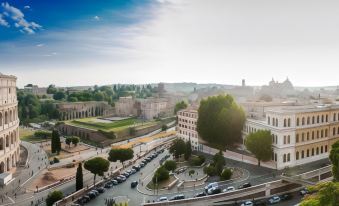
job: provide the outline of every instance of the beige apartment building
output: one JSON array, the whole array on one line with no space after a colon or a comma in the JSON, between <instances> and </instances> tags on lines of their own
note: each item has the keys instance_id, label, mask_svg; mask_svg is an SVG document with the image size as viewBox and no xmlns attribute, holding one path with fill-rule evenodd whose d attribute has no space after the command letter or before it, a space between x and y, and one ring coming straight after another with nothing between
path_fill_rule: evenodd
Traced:
<instances>
[{"instance_id":1,"label":"beige apartment building","mask_svg":"<svg viewBox=\"0 0 339 206\"><path fill-rule=\"evenodd\" d=\"M176 131L177 129L177 136L185 141L191 141L192 149L195 150L202 150L202 146L199 142L199 137L198 133L196 129L197 126L198 114L197 110L193 109L185 109L177 112L177 116L178 120Z\"/></svg>"},{"instance_id":2,"label":"beige apartment building","mask_svg":"<svg viewBox=\"0 0 339 206\"><path fill-rule=\"evenodd\" d=\"M20 146L19 133L18 105L16 91L16 77L7 75L0 74L0 174L2 179L4 173L11 173L13 172L12 168L16 167L16 165L19 159L20 153L19 144Z\"/></svg>"},{"instance_id":3,"label":"beige apartment building","mask_svg":"<svg viewBox=\"0 0 339 206\"><path fill-rule=\"evenodd\" d=\"M272 134L273 150L272 161L275 162L277 169L282 169L287 167L291 167L308 163L328 157L330 150L332 144L339 140L339 105L309 105L305 106L297 106L275 107L268 109L265 113L264 118L253 119L249 118L247 119L243 133L244 142L247 135L258 130L270 130Z\"/></svg>"}]
</instances>

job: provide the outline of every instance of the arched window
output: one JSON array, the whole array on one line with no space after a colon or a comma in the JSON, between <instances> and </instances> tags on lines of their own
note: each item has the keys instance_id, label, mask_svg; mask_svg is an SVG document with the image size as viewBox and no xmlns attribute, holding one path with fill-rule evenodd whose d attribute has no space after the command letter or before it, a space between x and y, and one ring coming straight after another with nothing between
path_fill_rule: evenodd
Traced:
<instances>
[{"instance_id":1,"label":"arched window","mask_svg":"<svg viewBox=\"0 0 339 206\"><path fill-rule=\"evenodd\" d=\"M302 117L302 125L306 124L305 123L305 119L306 118Z\"/></svg>"},{"instance_id":2,"label":"arched window","mask_svg":"<svg viewBox=\"0 0 339 206\"><path fill-rule=\"evenodd\" d=\"M320 116L318 114L317 119L317 123L321 122L320 121Z\"/></svg>"},{"instance_id":3,"label":"arched window","mask_svg":"<svg viewBox=\"0 0 339 206\"><path fill-rule=\"evenodd\" d=\"M284 154L283 157L283 161L285 164L286 160L286 154Z\"/></svg>"},{"instance_id":4,"label":"arched window","mask_svg":"<svg viewBox=\"0 0 339 206\"><path fill-rule=\"evenodd\" d=\"M1 136L0 141L0 150L4 150L4 140Z\"/></svg>"},{"instance_id":5,"label":"arched window","mask_svg":"<svg viewBox=\"0 0 339 206\"><path fill-rule=\"evenodd\" d=\"M333 128L333 136L335 136L336 132L336 128Z\"/></svg>"},{"instance_id":6,"label":"arched window","mask_svg":"<svg viewBox=\"0 0 339 206\"><path fill-rule=\"evenodd\" d=\"M291 120L292 119L288 118L288 127L292 126L291 125Z\"/></svg>"},{"instance_id":7,"label":"arched window","mask_svg":"<svg viewBox=\"0 0 339 206\"><path fill-rule=\"evenodd\" d=\"M322 145L320 149L322 155L323 152L323 147Z\"/></svg>"},{"instance_id":8,"label":"arched window","mask_svg":"<svg viewBox=\"0 0 339 206\"><path fill-rule=\"evenodd\" d=\"M297 150L296 155L296 160L299 160L299 152Z\"/></svg>"},{"instance_id":9,"label":"arched window","mask_svg":"<svg viewBox=\"0 0 339 206\"><path fill-rule=\"evenodd\" d=\"M296 143L300 142L299 141L299 134L296 134Z\"/></svg>"},{"instance_id":10,"label":"arched window","mask_svg":"<svg viewBox=\"0 0 339 206\"><path fill-rule=\"evenodd\" d=\"M287 160L289 163L290 159L290 153L288 153L287 156Z\"/></svg>"},{"instance_id":11,"label":"arched window","mask_svg":"<svg viewBox=\"0 0 339 206\"><path fill-rule=\"evenodd\" d=\"M333 121L336 121L336 113L334 113L333 116Z\"/></svg>"},{"instance_id":12,"label":"arched window","mask_svg":"<svg viewBox=\"0 0 339 206\"><path fill-rule=\"evenodd\" d=\"M328 122L328 114L326 114L325 122Z\"/></svg>"},{"instance_id":13,"label":"arched window","mask_svg":"<svg viewBox=\"0 0 339 206\"><path fill-rule=\"evenodd\" d=\"M314 148L312 148L312 156L314 156Z\"/></svg>"},{"instance_id":14,"label":"arched window","mask_svg":"<svg viewBox=\"0 0 339 206\"><path fill-rule=\"evenodd\" d=\"M8 124L8 112L6 110L5 115L5 124Z\"/></svg>"},{"instance_id":15,"label":"arched window","mask_svg":"<svg viewBox=\"0 0 339 206\"><path fill-rule=\"evenodd\" d=\"M328 131L329 130L325 129L325 137L329 136L328 135Z\"/></svg>"},{"instance_id":16,"label":"arched window","mask_svg":"<svg viewBox=\"0 0 339 206\"><path fill-rule=\"evenodd\" d=\"M302 140L300 141L304 142L304 133L302 133Z\"/></svg>"},{"instance_id":17,"label":"arched window","mask_svg":"<svg viewBox=\"0 0 339 206\"><path fill-rule=\"evenodd\" d=\"M9 147L10 140L8 134L6 137L6 147Z\"/></svg>"},{"instance_id":18,"label":"arched window","mask_svg":"<svg viewBox=\"0 0 339 206\"><path fill-rule=\"evenodd\" d=\"M314 131L312 131L312 140L314 140Z\"/></svg>"},{"instance_id":19,"label":"arched window","mask_svg":"<svg viewBox=\"0 0 339 206\"><path fill-rule=\"evenodd\" d=\"M307 157L309 157L309 149L307 149Z\"/></svg>"},{"instance_id":20,"label":"arched window","mask_svg":"<svg viewBox=\"0 0 339 206\"><path fill-rule=\"evenodd\" d=\"M321 129L321 139L323 137L324 133L323 129L322 131Z\"/></svg>"},{"instance_id":21,"label":"arched window","mask_svg":"<svg viewBox=\"0 0 339 206\"><path fill-rule=\"evenodd\" d=\"M278 128L278 119L276 117L276 125Z\"/></svg>"},{"instance_id":22,"label":"arched window","mask_svg":"<svg viewBox=\"0 0 339 206\"><path fill-rule=\"evenodd\" d=\"M327 149L328 149L326 144L325 147L325 153L327 153Z\"/></svg>"},{"instance_id":23,"label":"arched window","mask_svg":"<svg viewBox=\"0 0 339 206\"><path fill-rule=\"evenodd\" d=\"M307 125L311 124L310 123L310 117L307 117Z\"/></svg>"},{"instance_id":24,"label":"arched window","mask_svg":"<svg viewBox=\"0 0 339 206\"><path fill-rule=\"evenodd\" d=\"M309 141L309 132L307 132L306 138L307 136L307 141Z\"/></svg>"},{"instance_id":25,"label":"arched window","mask_svg":"<svg viewBox=\"0 0 339 206\"><path fill-rule=\"evenodd\" d=\"M290 135L288 135L288 144L290 144Z\"/></svg>"},{"instance_id":26,"label":"arched window","mask_svg":"<svg viewBox=\"0 0 339 206\"><path fill-rule=\"evenodd\" d=\"M299 126L299 118L297 118L296 125Z\"/></svg>"},{"instance_id":27,"label":"arched window","mask_svg":"<svg viewBox=\"0 0 339 206\"><path fill-rule=\"evenodd\" d=\"M324 115L322 115L321 117L321 121L323 124L324 120Z\"/></svg>"},{"instance_id":28,"label":"arched window","mask_svg":"<svg viewBox=\"0 0 339 206\"><path fill-rule=\"evenodd\" d=\"M319 153L319 147L317 147L316 150L316 155L320 154Z\"/></svg>"},{"instance_id":29,"label":"arched window","mask_svg":"<svg viewBox=\"0 0 339 206\"><path fill-rule=\"evenodd\" d=\"M316 123L315 122L315 118L316 117L312 116L312 124Z\"/></svg>"}]
</instances>

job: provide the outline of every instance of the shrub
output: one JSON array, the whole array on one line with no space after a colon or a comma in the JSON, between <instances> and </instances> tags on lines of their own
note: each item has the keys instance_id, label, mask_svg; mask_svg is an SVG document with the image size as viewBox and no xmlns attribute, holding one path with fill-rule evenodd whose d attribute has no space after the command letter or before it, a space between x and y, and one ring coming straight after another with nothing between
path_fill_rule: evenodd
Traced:
<instances>
[{"instance_id":1,"label":"shrub","mask_svg":"<svg viewBox=\"0 0 339 206\"><path fill-rule=\"evenodd\" d=\"M109 132L101 130L98 130L99 133L103 134L106 138L111 139L115 139L116 137L115 133L112 131Z\"/></svg>"},{"instance_id":2,"label":"shrub","mask_svg":"<svg viewBox=\"0 0 339 206\"><path fill-rule=\"evenodd\" d=\"M169 171L172 171L176 169L177 167L177 165L175 161L171 160L167 160L164 164L163 166Z\"/></svg>"},{"instance_id":3,"label":"shrub","mask_svg":"<svg viewBox=\"0 0 339 206\"><path fill-rule=\"evenodd\" d=\"M60 191L56 190L48 194L47 198L46 199L46 204L47 206L51 206L56 202L62 199L63 197L63 193Z\"/></svg>"},{"instance_id":4,"label":"shrub","mask_svg":"<svg viewBox=\"0 0 339 206\"><path fill-rule=\"evenodd\" d=\"M204 173L210 176L215 176L217 173L217 171L215 167L211 165L204 167Z\"/></svg>"},{"instance_id":5,"label":"shrub","mask_svg":"<svg viewBox=\"0 0 339 206\"><path fill-rule=\"evenodd\" d=\"M164 167L162 166L158 168L155 173L152 179L152 181L155 185L156 182L160 182L166 180L170 179L169 178L169 171Z\"/></svg>"},{"instance_id":6,"label":"shrub","mask_svg":"<svg viewBox=\"0 0 339 206\"><path fill-rule=\"evenodd\" d=\"M205 157L201 155L197 156L195 156L191 158L190 164L193 166L201 166L205 161Z\"/></svg>"},{"instance_id":7,"label":"shrub","mask_svg":"<svg viewBox=\"0 0 339 206\"><path fill-rule=\"evenodd\" d=\"M195 172L195 170L190 170L189 173L190 176L194 174Z\"/></svg>"},{"instance_id":8,"label":"shrub","mask_svg":"<svg viewBox=\"0 0 339 206\"><path fill-rule=\"evenodd\" d=\"M39 130L35 132L34 135L35 136L41 138L45 138L46 139L51 137L52 136L52 132L48 131Z\"/></svg>"},{"instance_id":9,"label":"shrub","mask_svg":"<svg viewBox=\"0 0 339 206\"><path fill-rule=\"evenodd\" d=\"M166 124L163 124L161 129L162 131L166 131L168 128Z\"/></svg>"},{"instance_id":10,"label":"shrub","mask_svg":"<svg viewBox=\"0 0 339 206\"><path fill-rule=\"evenodd\" d=\"M224 169L220 176L220 178L222 181L227 180L229 180L230 179L232 175L232 171L230 169L226 168L227 169Z\"/></svg>"},{"instance_id":11,"label":"shrub","mask_svg":"<svg viewBox=\"0 0 339 206\"><path fill-rule=\"evenodd\" d=\"M59 163L61 161L56 157L54 157L53 160L54 163Z\"/></svg>"}]
</instances>

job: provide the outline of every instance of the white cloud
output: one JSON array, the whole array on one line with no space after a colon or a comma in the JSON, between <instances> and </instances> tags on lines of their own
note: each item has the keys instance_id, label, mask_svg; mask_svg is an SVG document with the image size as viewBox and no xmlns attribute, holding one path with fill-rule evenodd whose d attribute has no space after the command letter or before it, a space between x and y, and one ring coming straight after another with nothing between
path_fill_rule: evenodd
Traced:
<instances>
[{"instance_id":1,"label":"white cloud","mask_svg":"<svg viewBox=\"0 0 339 206\"><path fill-rule=\"evenodd\" d=\"M96 20L99 21L100 19L100 17L99 16L95 16L93 17L95 21Z\"/></svg>"},{"instance_id":2,"label":"white cloud","mask_svg":"<svg viewBox=\"0 0 339 206\"><path fill-rule=\"evenodd\" d=\"M30 9L30 7L31 6L28 5L24 6L24 9Z\"/></svg>"},{"instance_id":3,"label":"white cloud","mask_svg":"<svg viewBox=\"0 0 339 206\"><path fill-rule=\"evenodd\" d=\"M0 15L0 24L1 26L10 27L8 22L4 19L4 17L1 13Z\"/></svg>"},{"instance_id":4,"label":"white cloud","mask_svg":"<svg viewBox=\"0 0 339 206\"><path fill-rule=\"evenodd\" d=\"M38 44L35 46L39 47L41 47L45 46L45 45L41 43L42 44Z\"/></svg>"},{"instance_id":5,"label":"white cloud","mask_svg":"<svg viewBox=\"0 0 339 206\"><path fill-rule=\"evenodd\" d=\"M1 5L3 9L4 10L2 14L9 18L10 18L14 21L14 25L16 28L20 28L19 32L30 34L34 34L35 32L36 31L42 28L42 26L34 22L28 22L25 18L23 12L17 8L14 7L9 4L10 3L4 2L6 3L1 3ZM1 19L0 21L1 23Z\"/></svg>"}]
</instances>

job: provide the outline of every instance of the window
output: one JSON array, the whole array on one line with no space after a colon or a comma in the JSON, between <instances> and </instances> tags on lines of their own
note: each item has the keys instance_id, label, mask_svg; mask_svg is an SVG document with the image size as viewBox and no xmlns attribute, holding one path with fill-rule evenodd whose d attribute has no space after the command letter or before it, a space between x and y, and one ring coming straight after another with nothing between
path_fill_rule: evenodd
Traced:
<instances>
[{"instance_id":1,"label":"window","mask_svg":"<svg viewBox=\"0 0 339 206\"><path fill-rule=\"evenodd\" d=\"M307 132L307 141L309 141L309 132Z\"/></svg>"},{"instance_id":2,"label":"window","mask_svg":"<svg viewBox=\"0 0 339 206\"><path fill-rule=\"evenodd\" d=\"M276 125L278 128L278 119L276 119Z\"/></svg>"},{"instance_id":3,"label":"window","mask_svg":"<svg viewBox=\"0 0 339 206\"><path fill-rule=\"evenodd\" d=\"M296 155L296 160L299 160L299 152L297 150Z\"/></svg>"},{"instance_id":4,"label":"window","mask_svg":"<svg viewBox=\"0 0 339 206\"><path fill-rule=\"evenodd\" d=\"M312 156L314 156L314 148L312 148Z\"/></svg>"},{"instance_id":5,"label":"window","mask_svg":"<svg viewBox=\"0 0 339 206\"><path fill-rule=\"evenodd\" d=\"M336 121L336 113L334 113L333 116L333 121Z\"/></svg>"},{"instance_id":6,"label":"window","mask_svg":"<svg viewBox=\"0 0 339 206\"><path fill-rule=\"evenodd\" d=\"M333 128L333 136L336 134L336 130L337 129Z\"/></svg>"},{"instance_id":7,"label":"window","mask_svg":"<svg viewBox=\"0 0 339 206\"><path fill-rule=\"evenodd\" d=\"M300 142L299 141L299 134L296 134L296 143Z\"/></svg>"},{"instance_id":8,"label":"window","mask_svg":"<svg viewBox=\"0 0 339 206\"><path fill-rule=\"evenodd\" d=\"M302 117L302 125L306 124L305 123L305 119L306 118Z\"/></svg>"},{"instance_id":9,"label":"window","mask_svg":"<svg viewBox=\"0 0 339 206\"><path fill-rule=\"evenodd\" d=\"M326 116L325 121L328 122L328 114L326 114Z\"/></svg>"},{"instance_id":10,"label":"window","mask_svg":"<svg viewBox=\"0 0 339 206\"><path fill-rule=\"evenodd\" d=\"M277 160L277 154L275 152L275 158L274 156L276 162Z\"/></svg>"},{"instance_id":11,"label":"window","mask_svg":"<svg viewBox=\"0 0 339 206\"><path fill-rule=\"evenodd\" d=\"M287 160L289 163L290 159L290 153L288 153L287 156Z\"/></svg>"},{"instance_id":12,"label":"window","mask_svg":"<svg viewBox=\"0 0 339 206\"><path fill-rule=\"evenodd\" d=\"M286 160L286 154L284 154L283 157L283 161L285 164Z\"/></svg>"},{"instance_id":13,"label":"window","mask_svg":"<svg viewBox=\"0 0 339 206\"><path fill-rule=\"evenodd\" d=\"M322 115L321 117L321 121L323 124L324 120L324 115Z\"/></svg>"},{"instance_id":14,"label":"window","mask_svg":"<svg viewBox=\"0 0 339 206\"><path fill-rule=\"evenodd\" d=\"M320 154L319 153L319 147L317 147L316 150L316 155Z\"/></svg>"},{"instance_id":15,"label":"window","mask_svg":"<svg viewBox=\"0 0 339 206\"><path fill-rule=\"evenodd\" d=\"M315 122L315 118L316 117L312 116L312 124L316 123Z\"/></svg>"},{"instance_id":16,"label":"window","mask_svg":"<svg viewBox=\"0 0 339 206\"><path fill-rule=\"evenodd\" d=\"M317 130L317 140L319 137L319 130Z\"/></svg>"},{"instance_id":17,"label":"window","mask_svg":"<svg viewBox=\"0 0 339 206\"><path fill-rule=\"evenodd\" d=\"M285 118L284 121L284 127L287 127L287 122Z\"/></svg>"},{"instance_id":18,"label":"window","mask_svg":"<svg viewBox=\"0 0 339 206\"><path fill-rule=\"evenodd\" d=\"M307 149L307 157L309 157L309 149Z\"/></svg>"},{"instance_id":19,"label":"window","mask_svg":"<svg viewBox=\"0 0 339 206\"><path fill-rule=\"evenodd\" d=\"M291 125L291 120L292 119L288 118L288 127L292 126Z\"/></svg>"},{"instance_id":20,"label":"window","mask_svg":"<svg viewBox=\"0 0 339 206\"><path fill-rule=\"evenodd\" d=\"M321 139L323 137L324 133L323 129L322 131L321 129Z\"/></svg>"},{"instance_id":21,"label":"window","mask_svg":"<svg viewBox=\"0 0 339 206\"><path fill-rule=\"evenodd\" d=\"M325 145L325 153L327 153L327 145Z\"/></svg>"},{"instance_id":22,"label":"window","mask_svg":"<svg viewBox=\"0 0 339 206\"><path fill-rule=\"evenodd\" d=\"M311 124L310 123L310 117L307 117L307 125Z\"/></svg>"},{"instance_id":23,"label":"window","mask_svg":"<svg viewBox=\"0 0 339 206\"><path fill-rule=\"evenodd\" d=\"M288 144L290 144L290 135L288 135Z\"/></svg>"},{"instance_id":24,"label":"window","mask_svg":"<svg viewBox=\"0 0 339 206\"><path fill-rule=\"evenodd\" d=\"M317 117L317 123L319 123L320 119L319 114Z\"/></svg>"},{"instance_id":25,"label":"window","mask_svg":"<svg viewBox=\"0 0 339 206\"><path fill-rule=\"evenodd\" d=\"M328 135L328 131L329 130L325 129L325 137L329 136Z\"/></svg>"},{"instance_id":26,"label":"window","mask_svg":"<svg viewBox=\"0 0 339 206\"><path fill-rule=\"evenodd\" d=\"M299 118L297 118L297 122L296 123L298 127L299 125Z\"/></svg>"},{"instance_id":27,"label":"window","mask_svg":"<svg viewBox=\"0 0 339 206\"><path fill-rule=\"evenodd\" d=\"M323 146L322 145L320 150L322 155L323 151Z\"/></svg>"},{"instance_id":28,"label":"window","mask_svg":"<svg viewBox=\"0 0 339 206\"><path fill-rule=\"evenodd\" d=\"M312 131L312 140L314 140L314 131Z\"/></svg>"},{"instance_id":29,"label":"window","mask_svg":"<svg viewBox=\"0 0 339 206\"><path fill-rule=\"evenodd\" d=\"M304 133L302 133L302 140L300 141L304 142Z\"/></svg>"}]
</instances>

